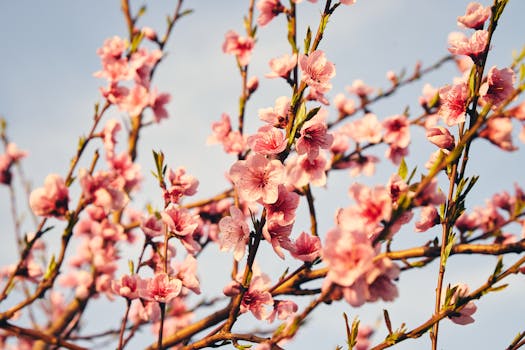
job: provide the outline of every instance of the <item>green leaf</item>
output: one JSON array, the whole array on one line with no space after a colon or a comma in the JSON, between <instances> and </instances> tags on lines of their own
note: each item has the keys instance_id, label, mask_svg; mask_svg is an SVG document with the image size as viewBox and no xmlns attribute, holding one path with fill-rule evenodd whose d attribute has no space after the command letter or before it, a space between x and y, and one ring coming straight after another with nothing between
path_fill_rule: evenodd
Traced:
<instances>
[{"instance_id":1,"label":"green leaf","mask_svg":"<svg viewBox=\"0 0 525 350\"><path fill-rule=\"evenodd\" d=\"M128 259L128 265L130 272L131 275L133 275L135 270L134 266L134 262L130 259L129 261Z\"/></svg>"},{"instance_id":2,"label":"green leaf","mask_svg":"<svg viewBox=\"0 0 525 350\"><path fill-rule=\"evenodd\" d=\"M447 239L447 244L444 251L444 255L442 261L442 266L445 266L448 258L450 254L452 248L455 242L455 234L452 232L450 232Z\"/></svg>"},{"instance_id":3,"label":"green leaf","mask_svg":"<svg viewBox=\"0 0 525 350\"><path fill-rule=\"evenodd\" d=\"M146 12L146 5L142 5L138 11L137 15L137 19L144 15Z\"/></svg>"},{"instance_id":4,"label":"green leaf","mask_svg":"<svg viewBox=\"0 0 525 350\"><path fill-rule=\"evenodd\" d=\"M54 253L51 257L51 259L48 265L48 267L45 274L44 275L44 280L46 280L50 278L54 272L57 266L57 265Z\"/></svg>"},{"instance_id":5,"label":"green leaf","mask_svg":"<svg viewBox=\"0 0 525 350\"><path fill-rule=\"evenodd\" d=\"M310 28L308 25L306 36L304 40L304 50L307 54L309 51L311 43L311 39L312 33Z\"/></svg>"},{"instance_id":6,"label":"green leaf","mask_svg":"<svg viewBox=\"0 0 525 350\"><path fill-rule=\"evenodd\" d=\"M469 96L475 96L476 92L476 65L473 65L471 69L468 82L469 82Z\"/></svg>"},{"instance_id":7,"label":"green leaf","mask_svg":"<svg viewBox=\"0 0 525 350\"><path fill-rule=\"evenodd\" d=\"M404 156L401 160L401 162L398 169L398 175L404 180L406 180L408 173L408 169Z\"/></svg>"},{"instance_id":8,"label":"green leaf","mask_svg":"<svg viewBox=\"0 0 525 350\"><path fill-rule=\"evenodd\" d=\"M496 278L501 272L503 268L503 256L499 256L498 259L496 266L492 275L493 278Z\"/></svg>"},{"instance_id":9,"label":"green leaf","mask_svg":"<svg viewBox=\"0 0 525 350\"><path fill-rule=\"evenodd\" d=\"M525 78L525 64L521 63L519 69L519 81L523 81Z\"/></svg>"}]
</instances>

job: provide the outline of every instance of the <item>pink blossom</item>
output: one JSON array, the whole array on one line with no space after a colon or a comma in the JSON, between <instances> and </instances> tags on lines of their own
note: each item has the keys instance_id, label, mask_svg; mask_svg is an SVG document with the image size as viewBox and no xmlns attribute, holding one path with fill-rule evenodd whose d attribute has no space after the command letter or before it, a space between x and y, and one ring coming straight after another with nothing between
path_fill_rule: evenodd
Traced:
<instances>
[{"instance_id":1,"label":"pink blossom","mask_svg":"<svg viewBox=\"0 0 525 350\"><path fill-rule=\"evenodd\" d=\"M256 6L260 13L259 17L257 18L257 22L259 26L264 26L269 23L272 19L284 10L284 6L280 2L279 0L260 0Z\"/></svg>"},{"instance_id":2,"label":"pink blossom","mask_svg":"<svg viewBox=\"0 0 525 350\"><path fill-rule=\"evenodd\" d=\"M252 278L248 291L243 296L240 307L240 312L244 313L250 310L257 319L262 320L267 319L272 313L266 308L273 306L274 302L271 294L267 290L270 286L270 279L265 275L257 275Z\"/></svg>"},{"instance_id":3,"label":"pink blossom","mask_svg":"<svg viewBox=\"0 0 525 350\"><path fill-rule=\"evenodd\" d=\"M288 121L288 115L290 107L290 98L286 96L282 96L277 98L275 102L275 106L272 108L259 109L258 114L260 119L276 127L282 128L286 128Z\"/></svg>"},{"instance_id":4,"label":"pink blossom","mask_svg":"<svg viewBox=\"0 0 525 350\"><path fill-rule=\"evenodd\" d=\"M322 93L328 92L333 87L329 82L335 75L335 66L327 60L324 52L320 50L312 51L308 56L302 54L299 58L299 66L302 72L303 76L302 80L312 89Z\"/></svg>"},{"instance_id":5,"label":"pink blossom","mask_svg":"<svg viewBox=\"0 0 525 350\"><path fill-rule=\"evenodd\" d=\"M152 41L157 41L157 35L154 29L150 27L146 26L143 26L140 31L144 36L145 37Z\"/></svg>"},{"instance_id":6,"label":"pink blossom","mask_svg":"<svg viewBox=\"0 0 525 350\"><path fill-rule=\"evenodd\" d=\"M427 129L426 136L428 140L440 148L451 150L454 148L455 144L454 136L450 133L448 129L443 127L437 126L439 127L434 127Z\"/></svg>"},{"instance_id":7,"label":"pink blossom","mask_svg":"<svg viewBox=\"0 0 525 350\"><path fill-rule=\"evenodd\" d=\"M372 345L370 339L374 333L374 331L372 327L368 326L360 326L358 329L355 350L368 350L371 346Z\"/></svg>"},{"instance_id":8,"label":"pink blossom","mask_svg":"<svg viewBox=\"0 0 525 350\"><path fill-rule=\"evenodd\" d=\"M162 220L156 217L156 215L150 215L145 219L141 220L141 224L140 226L144 233L150 238L163 235L163 224Z\"/></svg>"},{"instance_id":9,"label":"pink blossom","mask_svg":"<svg viewBox=\"0 0 525 350\"><path fill-rule=\"evenodd\" d=\"M249 63L251 56L252 51L254 47L255 43L254 39L251 37L240 37L235 31L229 30L225 36L225 40L223 44L222 49L224 53L236 55L238 61L241 66L245 66Z\"/></svg>"},{"instance_id":10,"label":"pink blossom","mask_svg":"<svg viewBox=\"0 0 525 350\"><path fill-rule=\"evenodd\" d=\"M296 143L296 150L299 155L306 154L309 160L313 160L318 157L320 148L325 149L329 149L333 141L333 136L327 132L328 130L326 123L322 115L319 114L304 123L300 131L300 135Z\"/></svg>"},{"instance_id":11,"label":"pink blossom","mask_svg":"<svg viewBox=\"0 0 525 350\"><path fill-rule=\"evenodd\" d=\"M292 246L291 253L293 257L299 260L306 262L312 262L320 256L321 250L321 242L318 236L314 236L307 233L303 231L295 241Z\"/></svg>"},{"instance_id":12,"label":"pink blossom","mask_svg":"<svg viewBox=\"0 0 525 350\"><path fill-rule=\"evenodd\" d=\"M446 199L444 194L438 188L438 183L435 177L430 183L426 185L424 189L419 193L417 197L415 197L413 202L415 206L426 206L430 204L436 205L440 205L444 203Z\"/></svg>"},{"instance_id":13,"label":"pink blossom","mask_svg":"<svg viewBox=\"0 0 525 350\"><path fill-rule=\"evenodd\" d=\"M347 87L347 91L356 95L361 98L365 98L370 94L374 92L373 88L365 84L363 80L358 79L353 81L352 85Z\"/></svg>"},{"instance_id":14,"label":"pink blossom","mask_svg":"<svg viewBox=\"0 0 525 350\"><path fill-rule=\"evenodd\" d=\"M125 192L130 192L134 190L138 189L139 185L142 180L141 170L139 164L133 162L131 157L128 152L123 152L118 155L112 154L108 154L107 161L110 169L117 177L123 179L123 187Z\"/></svg>"},{"instance_id":15,"label":"pink blossom","mask_svg":"<svg viewBox=\"0 0 525 350\"><path fill-rule=\"evenodd\" d=\"M474 322L475 321L471 316L476 312L477 308L473 301L469 301L457 312L449 317L452 322L462 325L466 325ZM450 301L451 304L454 305L462 298L469 296L469 287L465 284L460 284L455 287L457 288Z\"/></svg>"},{"instance_id":16,"label":"pink blossom","mask_svg":"<svg viewBox=\"0 0 525 350\"><path fill-rule=\"evenodd\" d=\"M512 131L513 127L510 118L501 117L503 118L491 118L487 121L486 126L480 133L479 136L488 139L490 142L504 150L509 151L513 151L517 149L512 142Z\"/></svg>"},{"instance_id":17,"label":"pink blossom","mask_svg":"<svg viewBox=\"0 0 525 350\"><path fill-rule=\"evenodd\" d=\"M97 55L99 55L103 60L120 57L127 48L128 44L125 40L117 36L115 36L105 40L103 46L97 50Z\"/></svg>"},{"instance_id":18,"label":"pink blossom","mask_svg":"<svg viewBox=\"0 0 525 350\"><path fill-rule=\"evenodd\" d=\"M290 157L286 165L287 177L287 182L289 185L299 189L308 184L315 186L324 186L326 183L326 173L327 161L324 155L320 153L317 158L310 160L306 154L301 156Z\"/></svg>"},{"instance_id":19,"label":"pink blossom","mask_svg":"<svg viewBox=\"0 0 525 350\"><path fill-rule=\"evenodd\" d=\"M153 68L162 57L162 51L158 50L159 49L149 51L145 48L140 48L131 55L129 66L133 76L132 77L137 84L149 89L150 83L151 73Z\"/></svg>"},{"instance_id":20,"label":"pink blossom","mask_svg":"<svg viewBox=\"0 0 525 350\"><path fill-rule=\"evenodd\" d=\"M258 154L254 154L249 156L246 160L240 160L233 164L230 170L230 176L241 198L247 201L256 201L260 199L267 204L274 203L278 197L278 188L279 184L283 183L285 174L283 165L278 159L268 160L265 156Z\"/></svg>"},{"instance_id":21,"label":"pink blossom","mask_svg":"<svg viewBox=\"0 0 525 350\"><path fill-rule=\"evenodd\" d=\"M104 143L104 147L107 153L110 155L114 154L115 145L117 141L116 138L117 132L121 130L121 124L115 119L111 119L107 121L107 122L102 132L102 135Z\"/></svg>"},{"instance_id":22,"label":"pink blossom","mask_svg":"<svg viewBox=\"0 0 525 350\"><path fill-rule=\"evenodd\" d=\"M245 217L241 210L234 206L230 206L230 212L231 216L226 216L219 221L219 225L220 231L218 240L221 251L234 250L234 257L236 261L240 261L244 255L249 237L250 231L245 219Z\"/></svg>"},{"instance_id":23,"label":"pink blossom","mask_svg":"<svg viewBox=\"0 0 525 350\"><path fill-rule=\"evenodd\" d=\"M28 154L26 151L19 149L17 145L12 142L8 142L5 149L6 154L12 162L15 162L21 159L26 157Z\"/></svg>"},{"instance_id":24,"label":"pink blossom","mask_svg":"<svg viewBox=\"0 0 525 350\"><path fill-rule=\"evenodd\" d=\"M75 297L82 299L86 299L90 294L90 290L93 283L93 275L91 272L84 270L76 270L76 271L61 275L60 284L65 287L75 288Z\"/></svg>"},{"instance_id":25,"label":"pink blossom","mask_svg":"<svg viewBox=\"0 0 525 350\"><path fill-rule=\"evenodd\" d=\"M468 98L469 92L467 85L465 83L461 83L451 86L448 85L439 89L440 102L441 102L438 114L443 117L445 122L448 126L452 126L461 123L465 121L466 106L466 102Z\"/></svg>"},{"instance_id":26,"label":"pink blossom","mask_svg":"<svg viewBox=\"0 0 525 350\"><path fill-rule=\"evenodd\" d=\"M196 274L197 272L197 261L193 255L188 254L185 259L182 263L178 264L177 268L178 268L177 278L181 280L183 286L193 291L194 293L199 294L201 293L199 280Z\"/></svg>"},{"instance_id":27,"label":"pink blossom","mask_svg":"<svg viewBox=\"0 0 525 350\"><path fill-rule=\"evenodd\" d=\"M130 116L136 116L141 114L145 107L149 106L150 100L150 96L148 90L144 86L140 85L135 85L130 91L129 89L129 93L119 104L119 109L128 112Z\"/></svg>"},{"instance_id":28,"label":"pink blossom","mask_svg":"<svg viewBox=\"0 0 525 350\"><path fill-rule=\"evenodd\" d=\"M265 205L266 210L266 214L267 220L271 220L275 221L280 225L287 225L293 223L295 219L296 215L296 210L299 204L300 198L298 194L292 191L288 191L284 185L279 185L278 190L278 197L275 203Z\"/></svg>"},{"instance_id":29,"label":"pink blossom","mask_svg":"<svg viewBox=\"0 0 525 350\"><path fill-rule=\"evenodd\" d=\"M263 236L272 246L276 254L282 259L284 259L284 254L281 248L287 249L288 250L292 249L292 244L289 237L292 229L293 223L288 225L281 225L275 220L267 220L265 225L262 231Z\"/></svg>"},{"instance_id":30,"label":"pink blossom","mask_svg":"<svg viewBox=\"0 0 525 350\"><path fill-rule=\"evenodd\" d=\"M513 85L516 79L514 71L509 68L504 68L500 70L493 66L489 71L487 81L482 84L479 91L482 101L493 104L493 108L495 109L511 96L514 90Z\"/></svg>"},{"instance_id":31,"label":"pink blossom","mask_svg":"<svg viewBox=\"0 0 525 350\"><path fill-rule=\"evenodd\" d=\"M223 141L223 148L226 153L233 154L240 154L246 150L247 146L246 138L237 130L233 130L235 131L230 132L227 136Z\"/></svg>"},{"instance_id":32,"label":"pink blossom","mask_svg":"<svg viewBox=\"0 0 525 350\"><path fill-rule=\"evenodd\" d=\"M472 58L474 62L477 62L485 51L488 44L488 40L489 38L487 30L477 30L469 39L462 33L458 32L454 32L449 35L448 40L449 47L448 49L450 53L457 55L466 55Z\"/></svg>"},{"instance_id":33,"label":"pink blossom","mask_svg":"<svg viewBox=\"0 0 525 350\"><path fill-rule=\"evenodd\" d=\"M387 186L388 191L391 197L393 203L396 203L402 194L406 193L407 189L408 191L408 186L406 182L396 173L390 176Z\"/></svg>"},{"instance_id":34,"label":"pink blossom","mask_svg":"<svg viewBox=\"0 0 525 350\"><path fill-rule=\"evenodd\" d=\"M430 108L435 106L435 104L433 105L430 103L435 99L437 103L440 100L435 97L439 97L437 89L432 87L432 86L428 83L424 85L422 92L422 96L419 97L419 103L425 108Z\"/></svg>"},{"instance_id":35,"label":"pink blossom","mask_svg":"<svg viewBox=\"0 0 525 350\"><path fill-rule=\"evenodd\" d=\"M385 119L382 124L385 130L385 135L384 133L383 139L386 143L395 145L396 147L403 148L407 147L410 141L410 135L409 126L410 124L407 117L404 115L395 115Z\"/></svg>"},{"instance_id":36,"label":"pink blossom","mask_svg":"<svg viewBox=\"0 0 525 350\"><path fill-rule=\"evenodd\" d=\"M356 202L357 206L357 210L364 224L365 230L369 232L373 231L382 220L387 221L390 219L392 208L392 204L390 195L384 186L377 186L373 188L370 188L358 183L354 183L349 190L350 197L352 197Z\"/></svg>"},{"instance_id":37,"label":"pink blossom","mask_svg":"<svg viewBox=\"0 0 525 350\"><path fill-rule=\"evenodd\" d=\"M140 279L139 276L134 274L135 275L123 275L120 280L113 280L111 284L113 291L117 294L125 298L130 299L135 299L139 297L138 288L139 283Z\"/></svg>"},{"instance_id":38,"label":"pink blossom","mask_svg":"<svg viewBox=\"0 0 525 350\"><path fill-rule=\"evenodd\" d=\"M199 182L195 177L186 173L186 169L184 167L180 167L173 171L170 167L167 172L168 184L167 188L164 194L165 198L173 203L178 203L180 199L184 196L190 196L194 195L197 191L198 186Z\"/></svg>"},{"instance_id":39,"label":"pink blossom","mask_svg":"<svg viewBox=\"0 0 525 350\"><path fill-rule=\"evenodd\" d=\"M207 144L221 143L225 140L232 129L231 126L230 116L226 113L222 113L220 122L212 122L212 135L209 136L207 140Z\"/></svg>"},{"instance_id":40,"label":"pink blossom","mask_svg":"<svg viewBox=\"0 0 525 350\"><path fill-rule=\"evenodd\" d=\"M431 205L422 208L421 213L421 217L419 221L415 223L416 232L423 232L440 223L440 219L437 211L435 207Z\"/></svg>"},{"instance_id":41,"label":"pink blossom","mask_svg":"<svg viewBox=\"0 0 525 350\"><path fill-rule=\"evenodd\" d=\"M297 64L297 54L295 53L290 56L289 54L285 54L282 56L274 58L269 61L269 65L271 70L272 71L264 76L270 78L277 78L281 77L285 78L289 77L291 71Z\"/></svg>"},{"instance_id":42,"label":"pink blossom","mask_svg":"<svg viewBox=\"0 0 525 350\"><path fill-rule=\"evenodd\" d=\"M254 152L265 155L278 154L285 150L287 144L287 140L281 131L271 125L266 125L260 128L259 128L256 134L248 137L247 142Z\"/></svg>"},{"instance_id":43,"label":"pink blossom","mask_svg":"<svg viewBox=\"0 0 525 350\"><path fill-rule=\"evenodd\" d=\"M485 21L489 18L491 14L491 10L490 6L484 7L480 4L475 2L468 3L468 5L464 16L458 16L457 21L458 25L466 28L470 28L478 30L483 28Z\"/></svg>"},{"instance_id":44,"label":"pink blossom","mask_svg":"<svg viewBox=\"0 0 525 350\"><path fill-rule=\"evenodd\" d=\"M375 255L375 251L365 233L360 231L349 231L336 228L329 231L326 235L326 241L322 252L323 260L328 266L327 280L342 286L350 286L354 283L373 266L373 259Z\"/></svg>"},{"instance_id":45,"label":"pink blossom","mask_svg":"<svg viewBox=\"0 0 525 350\"><path fill-rule=\"evenodd\" d=\"M107 212L114 210L120 210L126 205L129 200L129 198L125 190L126 180L121 176L115 172L102 171L98 171L92 175L85 169L81 169L79 176L81 186L84 194L89 202L95 205L103 208Z\"/></svg>"},{"instance_id":46,"label":"pink blossom","mask_svg":"<svg viewBox=\"0 0 525 350\"><path fill-rule=\"evenodd\" d=\"M355 103L352 99L347 99L342 93L338 93L335 97L333 101L334 105L338 109L340 116L345 116L354 114L356 110Z\"/></svg>"},{"instance_id":47,"label":"pink blossom","mask_svg":"<svg viewBox=\"0 0 525 350\"><path fill-rule=\"evenodd\" d=\"M407 147L402 148L393 144L389 146L389 147L385 152L385 156L386 158L391 160L394 164L400 164L402 158L407 156L409 153L409 148Z\"/></svg>"},{"instance_id":48,"label":"pink blossom","mask_svg":"<svg viewBox=\"0 0 525 350\"><path fill-rule=\"evenodd\" d=\"M274 308L272 314L268 318L268 322L273 322L276 315L279 320L286 320L297 312L298 308L297 304L290 300L274 300Z\"/></svg>"},{"instance_id":49,"label":"pink blossom","mask_svg":"<svg viewBox=\"0 0 525 350\"><path fill-rule=\"evenodd\" d=\"M51 174L46 177L44 184L44 187L38 188L31 192L29 202L31 208L36 215L47 217L55 217L59 219L63 219L68 210L69 195L67 186L61 176L57 174Z\"/></svg>"},{"instance_id":50,"label":"pink blossom","mask_svg":"<svg viewBox=\"0 0 525 350\"><path fill-rule=\"evenodd\" d=\"M166 273L160 272L162 273L156 273L154 277L146 280L142 280L139 286L139 293L140 297L146 300L159 302L160 303L167 303L171 301L179 295L181 291L182 287L182 281L178 279L174 278L170 278Z\"/></svg>"},{"instance_id":51,"label":"pink blossom","mask_svg":"<svg viewBox=\"0 0 525 350\"><path fill-rule=\"evenodd\" d=\"M257 89L259 85L259 81L256 75L247 80L246 87L247 89L249 94L250 94L254 93Z\"/></svg>"},{"instance_id":52,"label":"pink blossom","mask_svg":"<svg viewBox=\"0 0 525 350\"><path fill-rule=\"evenodd\" d=\"M345 125L343 128L343 131L356 142L362 142L377 143L381 141L382 137L382 132L383 126L378 120L376 115L371 113L366 113L363 117Z\"/></svg>"},{"instance_id":53,"label":"pink blossom","mask_svg":"<svg viewBox=\"0 0 525 350\"><path fill-rule=\"evenodd\" d=\"M348 163L348 167L350 168L350 177L356 177L363 174L367 176L372 176L375 172L375 164L379 162L379 158L375 156L371 155L357 155L356 157L352 157Z\"/></svg>"},{"instance_id":54,"label":"pink blossom","mask_svg":"<svg viewBox=\"0 0 525 350\"><path fill-rule=\"evenodd\" d=\"M156 90L150 92L149 99L150 97L149 105L153 111L154 117L155 122L159 123L163 119L168 118L168 113L166 109L165 105L170 102L171 98L170 94L164 93L159 94Z\"/></svg>"},{"instance_id":55,"label":"pink blossom","mask_svg":"<svg viewBox=\"0 0 525 350\"><path fill-rule=\"evenodd\" d=\"M175 203L170 203L161 213L162 220L167 226L170 233L179 237L187 236L191 236L196 229L198 225L198 223L195 216L191 214L186 208L180 207L174 204Z\"/></svg>"}]
</instances>

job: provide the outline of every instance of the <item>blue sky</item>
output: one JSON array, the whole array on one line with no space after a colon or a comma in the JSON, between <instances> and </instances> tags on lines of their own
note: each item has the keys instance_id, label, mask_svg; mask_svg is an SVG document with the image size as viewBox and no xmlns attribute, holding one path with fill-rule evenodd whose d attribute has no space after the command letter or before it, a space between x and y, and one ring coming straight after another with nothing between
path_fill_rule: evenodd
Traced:
<instances>
[{"instance_id":1,"label":"blue sky","mask_svg":"<svg viewBox=\"0 0 525 350\"><path fill-rule=\"evenodd\" d=\"M0 60L0 115L7 119L9 135L21 148L29 150L30 155L24 165L26 173L38 187L49 172L65 173L78 138L90 125L94 102L102 101L97 89L106 83L91 75L101 67L95 50L112 35L127 36L118 1L97 0L85 1L52 0L45 1L0 1L0 41L3 45ZM168 55L156 73L155 84L161 91L171 92L170 119L144 131L138 160L142 165L146 178L138 207L148 201L160 203L159 193L148 173L153 167L150 150L163 150L171 167L183 165L201 181L198 197L204 198L220 191L227 185L223 175L233 161L233 157L224 155L219 147L206 146L205 141L210 132L210 123L219 119L222 112L236 114L240 83L233 57L222 54L221 47L225 33L231 29L242 32L242 18L247 8L247 0L215 1L193 0L184 5L196 11L177 24L167 49ZM468 1L359 0L355 6L338 8L330 22L320 47L335 64L337 73L329 99L359 78L374 87L389 87L385 75L388 70L399 72L405 67L409 73L417 60L427 66L447 54L446 41L449 32L458 30L455 17L463 14ZM399 284L400 296L394 304L370 304L355 310L343 303L322 307L288 349L312 347L332 349L338 344L344 345L344 328L342 312L360 316L364 323L375 323L382 314L382 308L388 308L395 328L405 321L410 329L429 317L433 309L433 298L437 263L421 271L413 271L402 275ZM452 326L446 320L441 328L440 348L504 348L520 329L525 309L520 299L525 285L522 279L516 279L513 286L499 295L490 295L478 303L477 322L467 327ZM513 183L525 184L522 173L524 156L522 149L511 154L505 153L483 141L474 143L470 172L481 176L477 189L467 205L483 205L484 199L501 190L512 191ZM260 78L260 91L250 100L247 111L247 130L252 133L260 124L257 118L257 109L272 106L276 98L289 92L281 81L263 79L263 75L269 71L267 60L289 51L285 38L285 22L282 16L260 30L249 73ZM488 65L506 66L512 61L511 52L524 46L525 22L525 1L511 0L494 37ZM381 118L400 113L408 106L417 114L417 98L425 81L437 87L451 82L457 71L451 63L421 81L402 90L392 98L373 106L373 111ZM319 204L320 228L326 230L332 226L335 208L350 204L347 196L340 196L354 180L345 172L336 173L326 189L314 189ZM474 285L482 283L495 263L495 259L485 257L477 259L452 258L446 276L449 283L465 281ZM203 290L210 296L221 290L229 276L204 278L219 264L229 264L229 258L212 250L202 264ZM0 265L12 262L14 249L10 234L11 223L7 204L8 192L0 188L0 221L7 237L0 250ZM148 10L141 23L163 31L165 15L172 12L173 1L148 1ZM305 2L299 5L299 37L304 35L307 23L316 28L321 5ZM408 164L421 170L432 148L426 144L412 148ZM418 233L401 232L395 243L396 247L432 239L437 232ZM370 184L385 182L395 168L386 163L379 167L375 177L356 180ZM400 345L399 349L429 348L426 337ZM272 255L264 261L273 274L278 275L282 268ZM100 318L100 308L89 315L87 322L103 326L107 317ZM135 345L151 343L152 336L145 331ZM117 315L124 303L116 302L110 307ZM422 132L414 131L414 143L422 140ZM309 224L297 223L297 232ZM384 334L384 326L375 339L379 340ZM116 110L110 116L123 118ZM135 7L143 2L133 1Z\"/></svg>"}]
</instances>

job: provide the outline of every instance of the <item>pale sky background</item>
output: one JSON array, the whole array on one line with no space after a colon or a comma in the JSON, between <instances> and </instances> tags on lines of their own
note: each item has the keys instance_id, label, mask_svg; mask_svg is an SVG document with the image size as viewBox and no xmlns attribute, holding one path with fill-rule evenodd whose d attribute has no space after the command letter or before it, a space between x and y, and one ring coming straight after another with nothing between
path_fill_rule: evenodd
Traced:
<instances>
[{"instance_id":1,"label":"pale sky background","mask_svg":"<svg viewBox=\"0 0 525 350\"><path fill-rule=\"evenodd\" d=\"M91 75L101 67L96 51L107 37L127 35L119 1L98 0L84 1L20 1L0 1L0 114L7 119L9 138L31 153L22 166L35 186L40 186L48 173L65 173L79 136L86 133L91 121L94 103L102 100L97 89L106 82ZM163 150L171 167L183 166L200 180L199 199L222 191L227 186L223 176L235 158L223 154L220 146L205 146L211 122L219 120L222 112L236 115L240 81L233 57L222 53L221 48L227 30L243 31L242 18L247 9L247 0L215 1L194 0L185 2L185 7L196 9L194 13L177 24L167 48L168 55L155 74L154 86L173 95L169 105L170 119L143 131L139 159L145 176L144 191L135 207L139 210L147 200L158 205L161 199L148 170L153 169L151 149ZM377 88L390 86L384 75L389 70L410 72L418 59L426 66L447 54L446 43L448 32L459 30L455 19L464 13L468 1L359 0L355 6L339 8L329 23L320 47L336 66L337 74L333 81L333 89L327 96L331 99L358 78ZM375 324L381 317L383 307L388 309L395 329L403 322L411 329L430 317L434 306L434 292L437 267L437 262L424 269L402 274L398 285L400 296L394 303L375 303L356 309L343 302L320 307L287 349L334 349L336 345L345 345L343 311L352 318L358 314L364 324ZM520 275L506 291L487 296L477 303L476 323L458 327L446 319L440 328L440 348L504 349L519 331L525 330L523 295L525 284ZM482 140L474 143L468 174L481 176L476 189L466 204L471 207L483 205L486 198L501 190L513 191L513 183L525 186L523 176L524 146L515 138L520 150L509 155ZM269 59L289 52L283 16L258 30L258 40L250 67L250 76L257 75L260 80L259 90L249 102L247 112L247 132L253 132L260 124L257 117L257 109L273 106L275 98L290 92L282 81L264 79ZM335 209L351 204L345 191L355 180L369 184L382 184L396 169L385 161L373 177L352 179L345 170L331 175L327 189L315 188L321 234L332 227ZM495 34L488 65L507 66L511 61L511 51L525 45L525 1L511 0ZM392 98L371 107L380 118L400 113L409 105L414 116L420 114L417 99L425 81L437 87L450 83L458 73L452 63L403 90ZM486 280L497 260L492 257L451 257L446 274L446 283L468 282L473 290ZM212 247L199 267L204 297L218 295L229 278L230 256ZM117 300L111 304L101 297L83 322L90 331L116 325L124 310L124 301ZM0 224L3 230L0 251L0 265L12 263L15 258L7 190L0 187ZM174 1L148 1L148 11L139 25L147 25L164 32L165 15L173 11ZM414 129L411 154L406 163L421 170L433 147L422 143L423 132ZM316 29L321 5L305 2L297 6L300 17L298 31L301 43L308 23ZM439 231L414 234L411 223L397 235L393 247L399 249L431 240ZM288 255L284 265L275 255L266 254L260 264L263 270L277 277L289 263L292 268L299 265ZM429 349L429 338L426 334L422 339L405 341L397 349ZM154 341L154 336L146 328L128 348L140 348ZM298 219L293 234L308 228L309 221ZM377 344L386 334L382 322L373 340ZM132 248L123 251L123 260L137 258ZM118 111L113 110L107 116L124 118ZM252 319L252 315L243 315L241 323ZM131 1L135 9L144 2ZM385 149L380 147L376 153L381 156Z\"/></svg>"}]
</instances>

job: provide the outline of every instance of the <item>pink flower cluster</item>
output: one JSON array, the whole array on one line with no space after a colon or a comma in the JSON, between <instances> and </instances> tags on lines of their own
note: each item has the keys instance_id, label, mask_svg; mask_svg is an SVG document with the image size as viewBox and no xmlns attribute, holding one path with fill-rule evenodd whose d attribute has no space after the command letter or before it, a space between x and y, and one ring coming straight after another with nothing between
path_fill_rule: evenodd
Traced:
<instances>
[{"instance_id":1,"label":"pink flower cluster","mask_svg":"<svg viewBox=\"0 0 525 350\"><path fill-rule=\"evenodd\" d=\"M101 88L101 93L109 102L118 106L119 110L127 112L131 116L135 116L139 115L148 107L152 110L155 122L159 122L163 119L167 118L168 114L165 106L170 100L170 95L166 93L159 93L154 89L151 88L150 76L154 68L162 57L162 52L158 50L149 51L145 48L141 48L134 52L129 56L125 54L129 44L124 40L116 36L105 41L104 44L97 52L101 59L102 63L102 70L95 73L95 77L104 78L108 81L109 86L105 88ZM120 84L124 81L133 81L134 83L130 88Z\"/></svg>"},{"instance_id":2,"label":"pink flower cluster","mask_svg":"<svg viewBox=\"0 0 525 350\"><path fill-rule=\"evenodd\" d=\"M8 143L5 150L5 154L0 154L0 184L4 184L9 185L11 182L12 176L11 171L11 167L19 160L27 156L27 152L21 150L13 143Z\"/></svg>"}]
</instances>

